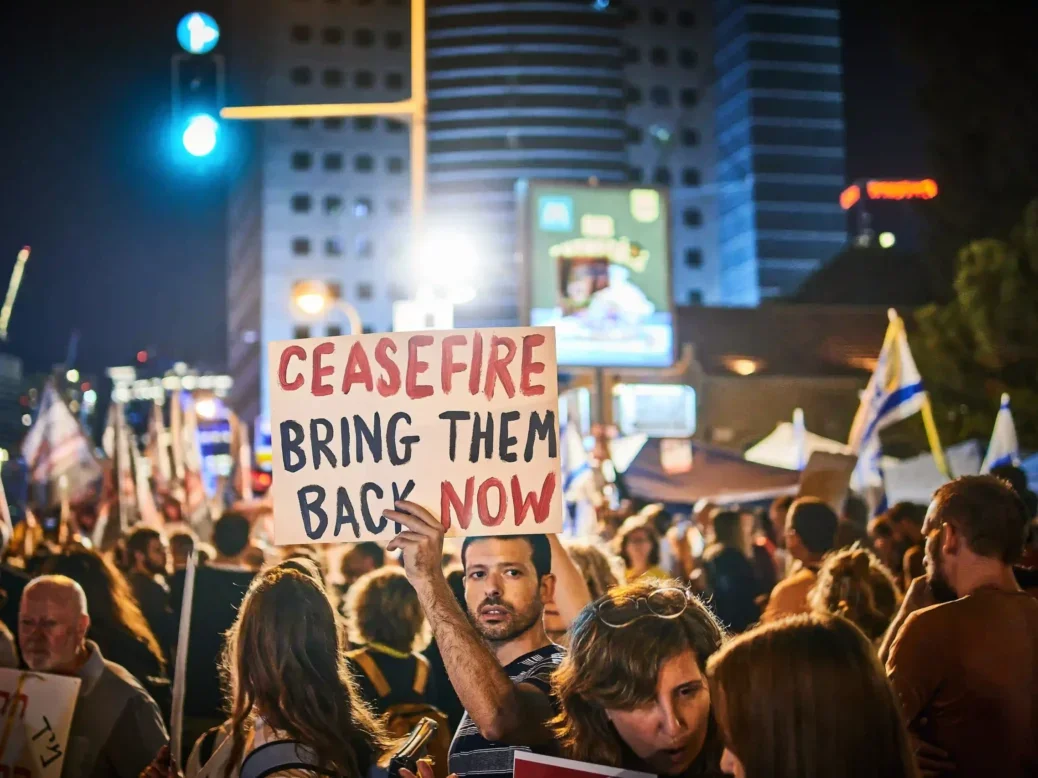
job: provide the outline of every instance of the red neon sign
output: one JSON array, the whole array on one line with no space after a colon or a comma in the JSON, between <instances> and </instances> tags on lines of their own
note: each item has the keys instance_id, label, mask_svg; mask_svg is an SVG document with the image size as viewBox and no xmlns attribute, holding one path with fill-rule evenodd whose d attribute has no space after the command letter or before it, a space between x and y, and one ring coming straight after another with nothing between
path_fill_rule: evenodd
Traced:
<instances>
[{"instance_id":1,"label":"red neon sign","mask_svg":"<svg viewBox=\"0 0 1038 778\"><path fill-rule=\"evenodd\" d=\"M916 181L908 180L893 181L871 180L866 183L866 194L871 199L887 199L891 200L914 199L932 199L938 194L938 188L936 182L930 178Z\"/></svg>"}]
</instances>

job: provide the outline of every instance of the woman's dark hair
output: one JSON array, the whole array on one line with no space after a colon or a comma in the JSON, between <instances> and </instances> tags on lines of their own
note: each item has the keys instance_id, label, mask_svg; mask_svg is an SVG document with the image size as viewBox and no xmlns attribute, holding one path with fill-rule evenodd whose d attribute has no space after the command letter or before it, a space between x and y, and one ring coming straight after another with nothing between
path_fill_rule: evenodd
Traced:
<instances>
[{"instance_id":1,"label":"woman's dark hair","mask_svg":"<svg viewBox=\"0 0 1038 778\"><path fill-rule=\"evenodd\" d=\"M420 636L424 638L424 643L428 642L425 615L417 595L403 570L398 567L383 567L361 576L349 589L346 596L346 612L351 643L358 644L379 643L400 652L408 653L423 647L417 644Z\"/></svg>"},{"instance_id":2,"label":"woman's dark hair","mask_svg":"<svg viewBox=\"0 0 1038 778\"><path fill-rule=\"evenodd\" d=\"M742 549L741 515L738 511L724 510L714 515L714 527L716 542L723 546L732 548Z\"/></svg>"},{"instance_id":3,"label":"woman's dark hair","mask_svg":"<svg viewBox=\"0 0 1038 778\"><path fill-rule=\"evenodd\" d=\"M918 774L901 710L872 645L854 624L840 616L814 614L791 617L760 627L733 639L709 660L709 672L716 714L729 750L740 760L747 776L770 776L774 778L802 778L806 776L854 776L858 778L914 778Z\"/></svg>"},{"instance_id":4,"label":"woman's dark hair","mask_svg":"<svg viewBox=\"0 0 1038 778\"><path fill-rule=\"evenodd\" d=\"M606 709L633 710L656 699L660 669L666 661L690 650L705 677L707 659L719 649L724 638L723 628L707 607L691 593L686 592L687 608L678 618L645 617L622 628L608 626L597 614L603 604L619 604L645 598L662 589L681 588L679 582L642 579L616 588L583 609L572 624L570 649L553 678L553 688L560 705L560 713L552 722L567 757L590 763L622 767L625 746L606 714ZM721 748L716 727L711 724L703 752L719 759Z\"/></svg>"},{"instance_id":5,"label":"woman's dark hair","mask_svg":"<svg viewBox=\"0 0 1038 778\"><path fill-rule=\"evenodd\" d=\"M624 522L613 541L616 549L616 553L623 558L626 567L630 569L631 563L627 548L630 536L638 532L645 532L652 544L648 561L650 566L658 565L660 560L660 538L653 525L643 520L639 517L632 517Z\"/></svg>"},{"instance_id":6,"label":"woman's dark hair","mask_svg":"<svg viewBox=\"0 0 1038 778\"><path fill-rule=\"evenodd\" d=\"M337 626L333 607L319 581L295 564L280 564L257 576L250 586L225 643L223 669L229 707L232 748L225 775L229 776L241 762L247 730L257 712L272 728L313 749L322 768L340 775L363 776L390 744L386 731L359 696L345 661L344 640Z\"/></svg>"},{"instance_id":7,"label":"woman's dark hair","mask_svg":"<svg viewBox=\"0 0 1038 778\"><path fill-rule=\"evenodd\" d=\"M808 595L808 603L815 612L836 614L845 617L863 631L868 638L874 642L882 638L900 605L900 595L893 575L872 552L861 548L850 548L837 551L826 558Z\"/></svg>"},{"instance_id":8,"label":"woman's dark hair","mask_svg":"<svg viewBox=\"0 0 1038 778\"><path fill-rule=\"evenodd\" d=\"M96 551L77 545L71 545L46 560L41 571L46 574L64 575L78 583L86 595L91 623L88 635L101 647L102 653L117 640L117 633L130 637L143 645L156 661L160 669L165 667L164 655L124 577L116 568Z\"/></svg>"}]
</instances>

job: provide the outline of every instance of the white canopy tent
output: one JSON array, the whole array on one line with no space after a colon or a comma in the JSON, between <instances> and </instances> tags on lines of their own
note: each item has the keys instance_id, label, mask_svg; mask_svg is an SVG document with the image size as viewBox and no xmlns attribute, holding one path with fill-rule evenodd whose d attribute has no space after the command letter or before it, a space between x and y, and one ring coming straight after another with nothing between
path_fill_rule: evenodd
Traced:
<instances>
[{"instance_id":1,"label":"white canopy tent","mask_svg":"<svg viewBox=\"0 0 1038 778\"><path fill-rule=\"evenodd\" d=\"M799 452L795 426L792 422L786 421L778 424L772 433L745 452L745 458L749 461L761 464L793 470L798 469L798 462L807 462L814 451L837 454L850 454L848 447L844 444L807 431L803 433L804 452Z\"/></svg>"}]
</instances>

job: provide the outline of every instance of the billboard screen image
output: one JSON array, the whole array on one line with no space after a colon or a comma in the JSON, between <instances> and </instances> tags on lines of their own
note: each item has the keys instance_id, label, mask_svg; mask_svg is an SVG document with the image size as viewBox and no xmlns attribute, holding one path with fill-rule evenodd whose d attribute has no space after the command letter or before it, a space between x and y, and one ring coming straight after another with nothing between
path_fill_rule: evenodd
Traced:
<instances>
[{"instance_id":1,"label":"billboard screen image","mask_svg":"<svg viewBox=\"0 0 1038 778\"><path fill-rule=\"evenodd\" d=\"M664 193L653 188L618 186L593 186L576 183L530 182L526 191L523 235L529 276L530 323L534 326L555 326L559 365L602 367L658 367L672 365L674 348L670 284L669 280L668 203Z\"/></svg>"}]
</instances>

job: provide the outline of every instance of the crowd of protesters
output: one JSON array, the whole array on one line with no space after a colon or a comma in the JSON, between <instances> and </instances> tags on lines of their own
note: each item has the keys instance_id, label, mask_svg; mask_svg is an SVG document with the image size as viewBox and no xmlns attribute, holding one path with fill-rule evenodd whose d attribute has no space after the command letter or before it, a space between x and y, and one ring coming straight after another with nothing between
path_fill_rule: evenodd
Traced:
<instances>
[{"instance_id":1,"label":"crowd of protesters","mask_svg":"<svg viewBox=\"0 0 1038 778\"><path fill-rule=\"evenodd\" d=\"M28 559L12 553L0 570L0 666L77 676L82 680L63 769L64 777L378 776L412 728L427 717L437 724L419 778L509 778L516 751L530 751L662 776L884 777L929 775L1022 777L1038 775L1038 506L1019 470L1007 469L994 476L961 477L938 490L929 506L899 504L874 519L853 494L839 515L820 499L780 497L765 509L699 504L686 515L655 505L602 512L595 537L503 536L445 540L442 524L427 508L403 501L385 515L403 529L387 546L366 542L347 547L266 547L261 538L262 510L232 508L208 525L204 544L183 521L134 528L103 551L74 534L60 544L41 542ZM170 762L171 692L179 646L186 645L182 766ZM188 558L202 559L195 572L189 620L184 601ZM163 514L180 518L179 507L164 503Z\"/></svg>"}]
</instances>

